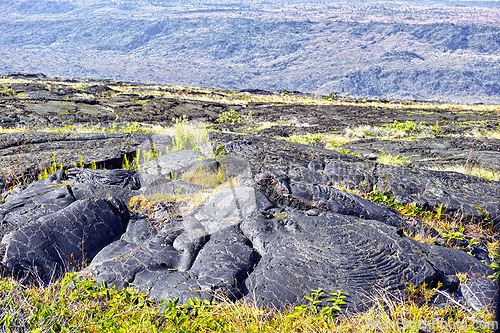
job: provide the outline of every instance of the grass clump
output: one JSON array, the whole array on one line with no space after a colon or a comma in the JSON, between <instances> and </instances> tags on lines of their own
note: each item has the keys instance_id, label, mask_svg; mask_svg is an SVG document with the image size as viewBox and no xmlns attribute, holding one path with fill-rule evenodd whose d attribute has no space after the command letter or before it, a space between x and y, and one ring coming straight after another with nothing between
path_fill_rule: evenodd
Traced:
<instances>
[{"instance_id":1,"label":"grass clump","mask_svg":"<svg viewBox=\"0 0 500 333\"><path fill-rule=\"evenodd\" d=\"M315 134L307 133L308 134L300 135L293 135L287 138L285 138L286 141L315 146L324 146L326 143L324 134L320 133Z\"/></svg>"},{"instance_id":2,"label":"grass clump","mask_svg":"<svg viewBox=\"0 0 500 333\"><path fill-rule=\"evenodd\" d=\"M0 95L13 96L15 96L16 95L13 89L9 88L8 88L5 86L1 86L0 89Z\"/></svg>"},{"instance_id":3,"label":"grass clump","mask_svg":"<svg viewBox=\"0 0 500 333\"><path fill-rule=\"evenodd\" d=\"M253 121L252 113L250 110L247 115L243 115L241 114L237 111L233 109L230 109L230 111L227 111L220 114L218 119L219 123L224 124L239 124L243 122L248 123L252 123Z\"/></svg>"},{"instance_id":4,"label":"grass clump","mask_svg":"<svg viewBox=\"0 0 500 333\"><path fill-rule=\"evenodd\" d=\"M190 183L199 185L207 187L215 187L222 184L225 179L225 174L224 165L218 168L217 172L211 172L203 170L200 164L200 168L190 171L183 173L181 177L184 180Z\"/></svg>"},{"instance_id":5,"label":"grass clump","mask_svg":"<svg viewBox=\"0 0 500 333\"><path fill-rule=\"evenodd\" d=\"M200 151L202 146L208 142L208 132L205 126L200 127L195 124L189 124L186 115L181 118L173 118L174 125L175 131L175 137L173 141L172 151L181 150L189 150Z\"/></svg>"},{"instance_id":6,"label":"grass clump","mask_svg":"<svg viewBox=\"0 0 500 333\"><path fill-rule=\"evenodd\" d=\"M346 143L353 141L355 139L348 137L344 135L330 134L326 134L325 137L326 142L325 147L325 148L330 149L334 149L341 146Z\"/></svg>"},{"instance_id":7,"label":"grass clump","mask_svg":"<svg viewBox=\"0 0 500 333\"><path fill-rule=\"evenodd\" d=\"M48 169L46 168L44 169L42 173L38 175L38 180L47 179L49 176L50 175L58 171L63 169L63 167L62 162L58 167L55 160L55 155L54 153L52 160L52 162Z\"/></svg>"}]
</instances>

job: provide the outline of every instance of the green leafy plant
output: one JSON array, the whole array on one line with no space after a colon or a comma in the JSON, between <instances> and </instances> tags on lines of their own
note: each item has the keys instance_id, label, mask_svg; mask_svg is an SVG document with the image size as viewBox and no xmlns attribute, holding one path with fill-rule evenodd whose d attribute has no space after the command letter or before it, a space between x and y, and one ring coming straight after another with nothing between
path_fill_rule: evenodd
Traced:
<instances>
[{"instance_id":1,"label":"green leafy plant","mask_svg":"<svg viewBox=\"0 0 500 333\"><path fill-rule=\"evenodd\" d=\"M417 124L417 123L411 121L399 122L396 119L393 124L385 125L381 126L391 131L401 131L409 135L412 134L418 134L422 131L425 124L421 122L421 123Z\"/></svg>"},{"instance_id":2,"label":"green leafy plant","mask_svg":"<svg viewBox=\"0 0 500 333\"><path fill-rule=\"evenodd\" d=\"M320 309L316 307L323 302L320 298L325 294L321 288L316 290L312 290L311 296L304 296L309 302L308 304L304 304L295 307L293 313L289 314L288 317L293 318L300 317L307 313L307 314L318 315L323 316L323 315L335 317L338 311L341 311L341 305L345 305L344 298L345 300L346 296L342 294L342 290L338 290L337 292L328 293L333 297L325 299L325 302L330 302L333 304L329 306L325 306Z\"/></svg>"},{"instance_id":3,"label":"green leafy plant","mask_svg":"<svg viewBox=\"0 0 500 333\"><path fill-rule=\"evenodd\" d=\"M449 232L443 232L442 234L442 238L444 238L448 240L448 242L453 239L461 240L464 239L464 228L462 225L462 223L459 223L459 229L458 231L454 231L446 230Z\"/></svg>"},{"instance_id":4,"label":"green leafy plant","mask_svg":"<svg viewBox=\"0 0 500 333\"><path fill-rule=\"evenodd\" d=\"M15 96L15 93L13 89L9 88L5 87L7 86L2 86L0 89L0 94L4 94L8 96Z\"/></svg>"},{"instance_id":5,"label":"green leafy plant","mask_svg":"<svg viewBox=\"0 0 500 333\"><path fill-rule=\"evenodd\" d=\"M232 109L229 110L231 111L228 111L224 112L219 115L219 123L232 123L230 124L240 123L241 121L241 116L236 110Z\"/></svg>"},{"instance_id":6,"label":"green leafy plant","mask_svg":"<svg viewBox=\"0 0 500 333\"><path fill-rule=\"evenodd\" d=\"M487 277L493 280L494 281L495 281L499 280L500 276L500 266L497 262L493 262L490 264L490 268L494 271L493 272L492 274Z\"/></svg>"},{"instance_id":7,"label":"green leafy plant","mask_svg":"<svg viewBox=\"0 0 500 333\"><path fill-rule=\"evenodd\" d=\"M132 167L128 159L126 154L125 154L123 159L122 168L123 169L131 169Z\"/></svg>"},{"instance_id":8,"label":"green leafy plant","mask_svg":"<svg viewBox=\"0 0 500 333\"><path fill-rule=\"evenodd\" d=\"M343 96L339 95L339 93L337 92L332 92L327 96L322 97L323 100L338 100L340 98L346 98L350 95L348 94L347 94Z\"/></svg>"},{"instance_id":9,"label":"green leafy plant","mask_svg":"<svg viewBox=\"0 0 500 333\"><path fill-rule=\"evenodd\" d=\"M223 162L226 158L226 154L225 147L222 145L218 145L215 151L215 158L219 163L223 163Z\"/></svg>"}]
</instances>

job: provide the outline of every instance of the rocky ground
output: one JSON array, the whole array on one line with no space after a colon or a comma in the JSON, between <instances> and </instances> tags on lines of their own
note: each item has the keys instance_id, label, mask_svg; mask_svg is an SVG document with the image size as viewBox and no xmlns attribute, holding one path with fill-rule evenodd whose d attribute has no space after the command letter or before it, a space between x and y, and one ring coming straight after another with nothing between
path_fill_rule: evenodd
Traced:
<instances>
[{"instance_id":1,"label":"rocky ground","mask_svg":"<svg viewBox=\"0 0 500 333\"><path fill-rule=\"evenodd\" d=\"M0 164L3 199L0 205L2 272L31 283L49 283L67 271L80 269L86 261L95 278L120 288L130 286L147 293L154 299L222 298L255 300L260 305L279 308L304 302L303 296L320 287L327 292L344 291L348 310L364 310L381 290L402 298L409 284L437 286L462 305L479 310L491 304L497 288L490 275L500 222L500 183L495 176L500 171L499 108L419 105L378 101L327 101L310 97L260 92L247 93L146 86L112 82L50 81L43 77L4 78L0 101L0 121L5 133L0 134ZM431 212L457 228L452 230L400 213L398 206ZM489 170L492 180L456 172L430 170L461 165ZM208 138L190 141L201 129L189 126L187 121L208 123ZM376 193L393 199L398 205L387 206L369 199ZM442 295L434 300L436 305L451 301ZM393 163L381 164L381 156L391 156ZM177 117L177 129L166 130L157 126L173 126ZM290 141L309 140L310 146Z\"/></svg>"}]
</instances>

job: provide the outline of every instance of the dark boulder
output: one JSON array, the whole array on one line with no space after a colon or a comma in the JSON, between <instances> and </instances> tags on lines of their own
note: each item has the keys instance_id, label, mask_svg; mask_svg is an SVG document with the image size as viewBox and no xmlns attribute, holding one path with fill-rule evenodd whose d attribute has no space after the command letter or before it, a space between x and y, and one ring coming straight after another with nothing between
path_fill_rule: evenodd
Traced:
<instances>
[{"instance_id":1,"label":"dark boulder","mask_svg":"<svg viewBox=\"0 0 500 333\"><path fill-rule=\"evenodd\" d=\"M0 205L0 253L3 258L2 263L14 276L34 282L49 283L66 272L78 269L93 258L103 247L120 237L125 230L129 217L127 205L132 191L123 187L89 182L85 183L71 183L62 170L44 180L35 182L11 192ZM99 172L108 174L114 171L92 170L94 174ZM122 172L117 172L117 176L111 178L117 179ZM105 177L98 177L101 181Z\"/></svg>"},{"instance_id":2,"label":"dark boulder","mask_svg":"<svg viewBox=\"0 0 500 333\"><path fill-rule=\"evenodd\" d=\"M84 265L86 260L93 258L101 248L118 238L124 231L128 220L128 211L116 201L100 199L79 200L52 214L43 216L7 235L2 239L2 243L6 245L4 258L2 262L7 267L11 269L16 277L27 277L31 279L38 279L44 283L52 282L66 272L80 268Z\"/></svg>"}]
</instances>

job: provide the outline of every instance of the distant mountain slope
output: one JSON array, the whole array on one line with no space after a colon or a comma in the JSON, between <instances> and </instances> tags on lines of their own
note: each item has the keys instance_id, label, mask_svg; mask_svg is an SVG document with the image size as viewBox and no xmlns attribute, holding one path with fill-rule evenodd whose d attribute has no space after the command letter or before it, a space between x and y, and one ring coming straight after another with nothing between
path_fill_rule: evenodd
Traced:
<instances>
[{"instance_id":1,"label":"distant mountain slope","mask_svg":"<svg viewBox=\"0 0 500 333\"><path fill-rule=\"evenodd\" d=\"M228 89L251 88L308 92L327 94L333 91L359 97L397 98L465 102L500 103L500 10L494 1L482 1L471 7L471 1L447 1L464 6L444 6L431 1L413 2L333 2L327 5L313 2L287 1L268 3L260 1L245 5L223 1L195 1L187 3L168 1L83 1L33 0L23 1L5 0L0 3L0 11L4 13L0 20L0 72L42 72L52 76L107 78L154 82L174 85L207 86Z\"/></svg>"}]
</instances>

